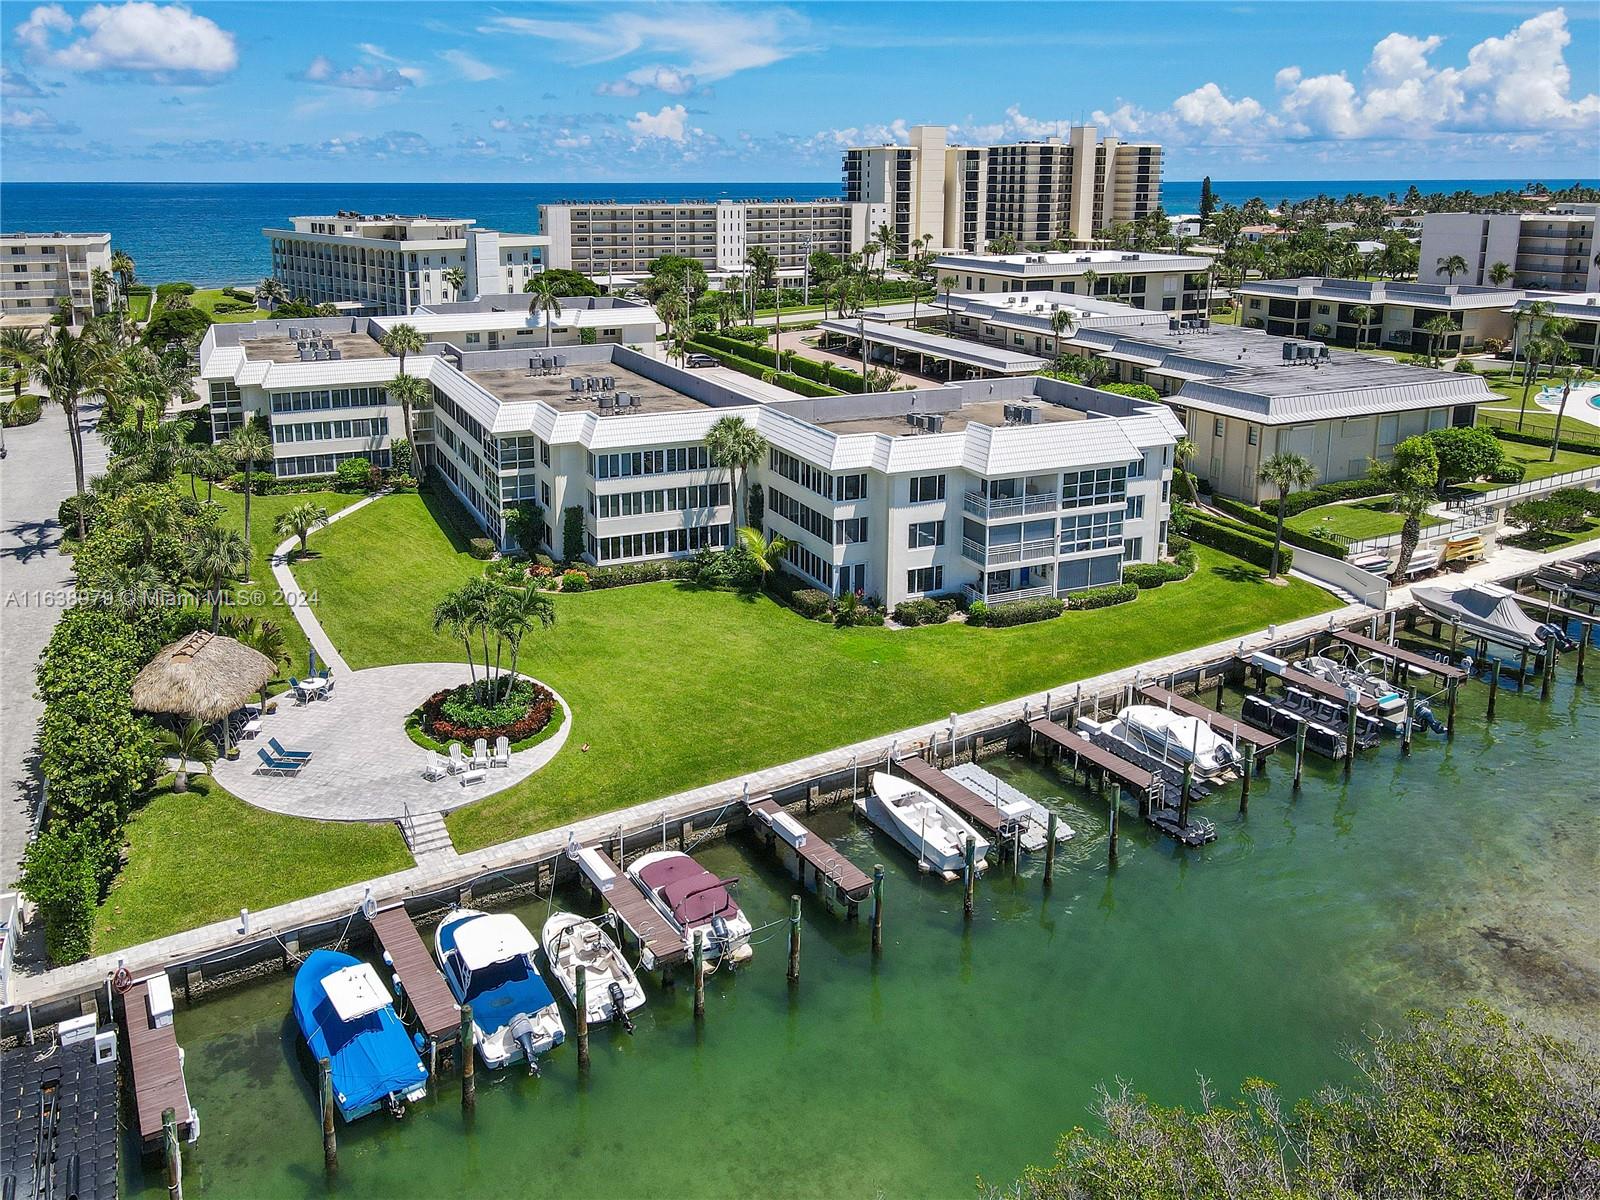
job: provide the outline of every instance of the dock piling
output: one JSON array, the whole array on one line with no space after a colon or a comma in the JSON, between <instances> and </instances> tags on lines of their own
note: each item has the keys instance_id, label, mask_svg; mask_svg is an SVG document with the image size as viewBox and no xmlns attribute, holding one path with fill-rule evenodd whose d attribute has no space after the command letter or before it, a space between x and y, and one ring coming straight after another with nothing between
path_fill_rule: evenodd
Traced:
<instances>
[{"instance_id":1,"label":"dock piling","mask_svg":"<svg viewBox=\"0 0 1600 1200\"><path fill-rule=\"evenodd\" d=\"M1408 756L1411 752L1417 689L1409 684L1405 689L1406 701L1405 715L1402 723L1401 736L1401 752L1403 756Z\"/></svg>"},{"instance_id":2,"label":"dock piling","mask_svg":"<svg viewBox=\"0 0 1600 1200\"><path fill-rule=\"evenodd\" d=\"M791 898L791 907L789 925L789 954L787 979L791 987L799 984L800 975L801 927L801 897L795 893Z\"/></svg>"},{"instance_id":3,"label":"dock piling","mask_svg":"<svg viewBox=\"0 0 1600 1200\"><path fill-rule=\"evenodd\" d=\"M1543 659L1543 668L1540 698L1542 702L1549 700L1553 681L1557 650L1554 633L1546 637Z\"/></svg>"},{"instance_id":4,"label":"dock piling","mask_svg":"<svg viewBox=\"0 0 1600 1200\"><path fill-rule=\"evenodd\" d=\"M1352 774L1357 745L1357 725L1358 705L1355 701L1347 705L1345 743L1345 773L1347 777Z\"/></svg>"},{"instance_id":5,"label":"dock piling","mask_svg":"<svg viewBox=\"0 0 1600 1200\"><path fill-rule=\"evenodd\" d=\"M1256 769L1256 750L1253 743L1247 743L1245 747L1245 764L1241 787L1240 810L1241 814L1247 813L1252 780Z\"/></svg>"},{"instance_id":6,"label":"dock piling","mask_svg":"<svg viewBox=\"0 0 1600 1200\"><path fill-rule=\"evenodd\" d=\"M1108 864L1113 867L1117 864L1118 856L1118 831L1121 788L1121 784L1113 784L1110 792L1109 811L1109 835Z\"/></svg>"},{"instance_id":7,"label":"dock piling","mask_svg":"<svg viewBox=\"0 0 1600 1200\"><path fill-rule=\"evenodd\" d=\"M1058 823L1058 816L1053 810L1048 813L1043 881L1044 887L1049 888L1053 883Z\"/></svg>"},{"instance_id":8,"label":"dock piling","mask_svg":"<svg viewBox=\"0 0 1600 1200\"><path fill-rule=\"evenodd\" d=\"M1294 767L1292 789L1297 793L1301 787L1304 760L1308 730L1308 722L1303 719L1297 722L1295 738Z\"/></svg>"},{"instance_id":9,"label":"dock piling","mask_svg":"<svg viewBox=\"0 0 1600 1200\"><path fill-rule=\"evenodd\" d=\"M327 1057L319 1060L319 1081L325 1173L330 1177L335 1176L338 1170L338 1160L335 1119L334 1090L332 1081L331 1062ZM168 1141L175 1147L175 1129L168 1136ZM174 1151L169 1149L169 1173L171 1168L171 1156Z\"/></svg>"},{"instance_id":10,"label":"dock piling","mask_svg":"<svg viewBox=\"0 0 1600 1200\"><path fill-rule=\"evenodd\" d=\"M586 1074L590 1066L590 1047L587 1002L587 966L580 962L575 965L575 997L577 1049L578 1067L580 1074Z\"/></svg>"},{"instance_id":11,"label":"dock piling","mask_svg":"<svg viewBox=\"0 0 1600 1200\"><path fill-rule=\"evenodd\" d=\"M697 929L694 933L693 944L693 1014L696 1021L703 1021L705 1012L704 969L704 930Z\"/></svg>"},{"instance_id":12,"label":"dock piling","mask_svg":"<svg viewBox=\"0 0 1600 1200\"><path fill-rule=\"evenodd\" d=\"M181 1150L176 1129L176 1109L168 1107L162 1114L164 1152L169 1200L182 1200L182 1181ZM333 1146L331 1116L325 1116L324 1123L325 1154L328 1158L330 1175L336 1170L337 1162L336 1152L328 1148ZM323 1060L323 1066L327 1066L327 1060ZM331 1085L328 1095L331 1100Z\"/></svg>"},{"instance_id":13,"label":"dock piling","mask_svg":"<svg viewBox=\"0 0 1600 1200\"><path fill-rule=\"evenodd\" d=\"M472 1010L470 1004L463 1004L460 1010L460 1023L458 1039L459 1052L461 1057L461 1101L463 1113L469 1116L475 1112L476 1098L474 1070L475 1066Z\"/></svg>"},{"instance_id":14,"label":"dock piling","mask_svg":"<svg viewBox=\"0 0 1600 1200\"><path fill-rule=\"evenodd\" d=\"M970 834L965 840L965 885L963 907L964 920L970 921L973 915L976 869L975 840Z\"/></svg>"},{"instance_id":15,"label":"dock piling","mask_svg":"<svg viewBox=\"0 0 1600 1200\"><path fill-rule=\"evenodd\" d=\"M1581 685L1584 681L1584 673L1586 650L1593 632L1593 626L1588 623L1579 623L1579 642L1576 663L1575 682Z\"/></svg>"},{"instance_id":16,"label":"dock piling","mask_svg":"<svg viewBox=\"0 0 1600 1200\"><path fill-rule=\"evenodd\" d=\"M1500 682L1501 665L1497 657L1492 663L1489 694L1488 696L1486 716L1488 720L1493 720L1495 716L1496 705Z\"/></svg>"},{"instance_id":17,"label":"dock piling","mask_svg":"<svg viewBox=\"0 0 1600 1200\"><path fill-rule=\"evenodd\" d=\"M1011 833L1011 845L1010 849L1012 872L1013 878L1017 875L1020 868L1021 847L1020 842L1021 826L1020 822L1013 822Z\"/></svg>"},{"instance_id":18,"label":"dock piling","mask_svg":"<svg viewBox=\"0 0 1600 1200\"><path fill-rule=\"evenodd\" d=\"M1447 683L1447 707L1446 732L1448 740L1453 740L1455 734L1458 693L1458 680L1452 677Z\"/></svg>"},{"instance_id":19,"label":"dock piling","mask_svg":"<svg viewBox=\"0 0 1600 1200\"><path fill-rule=\"evenodd\" d=\"M1216 681L1216 695L1213 707L1219 712L1223 712L1224 692L1226 681L1226 671L1220 671Z\"/></svg>"},{"instance_id":20,"label":"dock piling","mask_svg":"<svg viewBox=\"0 0 1600 1200\"><path fill-rule=\"evenodd\" d=\"M1180 795L1179 822L1180 828L1187 828L1191 798L1191 792L1193 780L1194 766L1192 760L1185 764L1183 774Z\"/></svg>"},{"instance_id":21,"label":"dock piling","mask_svg":"<svg viewBox=\"0 0 1600 1200\"><path fill-rule=\"evenodd\" d=\"M884 868L881 864L875 864L873 873L871 931L871 948L875 957L881 955L882 945L883 888Z\"/></svg>"}]
</instances>

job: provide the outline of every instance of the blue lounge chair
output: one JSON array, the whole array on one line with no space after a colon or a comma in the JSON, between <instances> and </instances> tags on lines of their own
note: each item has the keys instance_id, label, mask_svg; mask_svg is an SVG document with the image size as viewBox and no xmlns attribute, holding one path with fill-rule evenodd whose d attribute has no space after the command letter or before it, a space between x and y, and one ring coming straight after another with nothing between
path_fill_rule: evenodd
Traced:
<instances>
[{"instance_id":1,"label":"blue lounge chair","mask_svg":"<svg viewBox=\"0 0 1600 1200\"><path fill-rule=\"evenodd\" d=\"M264 749L258 749L258 756L260 763L253 773L257 774L276 775L294 777L304 764L303 760L286 760L278 758L270 754Z\"/></svg>"},{"instance_id":2,"label":"blue lounge chair","mask_svg":"<svg viewBox=\"0 0 1600 1200\"><path fill-rule=\"evenodd\" d=\"M313 752L289 749L281 745L275 736L268 739L268 745L273 755L284 761L309 761Z\"/></svg>"}]
</instances>

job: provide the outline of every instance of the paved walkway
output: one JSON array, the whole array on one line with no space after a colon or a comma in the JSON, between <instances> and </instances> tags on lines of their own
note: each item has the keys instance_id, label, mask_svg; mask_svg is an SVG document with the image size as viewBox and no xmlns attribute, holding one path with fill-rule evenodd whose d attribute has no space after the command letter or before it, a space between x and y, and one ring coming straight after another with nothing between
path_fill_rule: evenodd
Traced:
<instances>
[{"instance_id":1,"label":"paved walkway","mask_svg":"<svg viewBox=\"0 0 1600 1200\"><path fill-rule=\"evenodd\" d=\"M0 461L0 621L3 625L0 647L0 798L0 887L10 886L17 876L22 853L30 837L41 793L35 744L42 708L35 696L35 670L38 658L62 612L62 603L72 585L71 561L59 553L62 530L56 520L59 503L74 491L75 483L65 417L57 407L46 406L40 420L33 425L5 430L6 458ZM79 411L85 434L86 480L104 471L107 453L95 429L99 405L86 405Z\"/></svg>"},{"instance_id":2,"label":"paved walkway","mask_svg":"<svg viewBox=\"0 0 1600 1200\"><path fill-rule=\"evenodd\" d=\"M422 773L427 753L408 739L404 719L431 694L469 681L465 664L429 663L384 667L352 672L334 666L335 688L329 699L297 704L289 694L278 698L278 712L264 716L261 736L242 743L238 761L220 760L213 769L216 778L230 793L255 806L287 815L338 821L393 821L424 813L445 812L517 784L550 761L563 746L572 726L570 709L556 734L527 750L512 754L511 767L490 769L482 782L464 785L452 776L430 782ZM259 753L273 736L286 748L311 751L314 758L294 777L255 774Z\"/></svg>"}]
</instances>

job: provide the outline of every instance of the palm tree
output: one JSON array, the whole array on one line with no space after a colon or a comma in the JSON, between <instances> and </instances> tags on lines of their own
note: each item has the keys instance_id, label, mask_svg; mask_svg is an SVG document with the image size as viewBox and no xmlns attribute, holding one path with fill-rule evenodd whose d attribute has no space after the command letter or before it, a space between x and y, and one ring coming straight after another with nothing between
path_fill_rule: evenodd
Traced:
<instances>
[{"instance_id":1,"label":"palm tree","mask_svg":"<svg viewBox=\"0 0 1600 1200\"><path fill-rule=\"evenodd\" d=\"M1439 462L1434 443L1424 435L1407 437L1396 446L1389 461L1384 463L1372 462L1370 476L1392 493L1391 508L1403 516L1401 539L1391 581L1397 585L1404 584L1410 561L1421 536L1423 517L1437 500Z\"/></svg>"},{"instance_id":2,"label":"palm tree","mask_svg":"<svg viewBox=\"0 0 1600 1200\"><path fill-rule=\"evenodd\" d=\"M1453 284L1455 275L1465 273L1468 269L1468 265L1464 257L1458 254L1442 256L1436 260L1436 272L1445 274L1449 283Z\"/></svg>"},{"instance_id":3,"label":"palm tree","mask_svg":"<svg viewBox=\"0 0 1600 1200\"><path fill-rule=\"evenodd\" d=\"M277 666L286 665L289 661L287 643L281 626L273 620L249 615L234 613L224 619L222 629L231 637L268 658Z\"/></svg>"},{"instance_id":4,"label":"palm tree","mask_svg":"<svg viewBox=\"0 0 1600 1200\"><path fill-rule=\"evenodd\" d=\"M211 526L202 530L185 548L184 565L189 578L202 597L212 604L211 632L218 632L222 606L234 581L248 570L250 555L249 543L238 532L218 526Z\"/></svg>"},{"instance_id":5,"label":"palm tree","mask_svg":"<svg viewBox=\"0 0 1600 1200\"><path fill-rule=\"evenodd\" d=\"M758 568L763 579L778 568L791 544L791 540L776 534L769 539L765 539L759 530L745 525L737 531L741 543Z\"/></svg>"},{"instance_id":6,"label":"palm tree","mask_svg":"<svg viewBox=\"0 0 1600 1200\"><path fill-rule=\"evenodd\" d=\"M419 330L411 324L402 322L391 327L385 334L379 343L386 353L399 357L399 374L405 374L405 360L408 354L421 352L426 342Z\"/></svg>"},{"instance_id":7,"label":"palm tree","mask_svg":"<svg viewBox=\"0 0 1600 1200\"><path fill-rule=\"evenodd\" d=\"M244 480L244 539L248 547L251 536L251 504L254 482L254 465L259 460L270 460L273 454L272 443L257 421L251 421L234 430L222 445L222 449L243 472Z\"/></svg>"},{"instance_id":8,"label":"palm tree","mask_svg":"<svg viewBox=\"0 0 1600 1200\"><path fill-rule=\"evenodd\" d=\"M463 291L466 280L466 274L463 268L459 266L454 266L442 271L442 281L451 288L453 296L458 299Z\"/></svg>"},{"instance_id":9,"label":"palm tree","mask_svg":"<svg viewBox=\"0 0 1600 1200\"><path fill-rule=\"evenodd\" d=\"M285 301L286 295L282 283L274 277L264 277L258 284L254 290L254 294L259 307L270 310Z\"/></svg>"},{"instance_id":10,"label":"palm tree","mask_svg":"<svg viewBox=\"0 0 1600 1200\"><path fill-rule=\"evenodd\" d=\"M556 610L554 602L548 595L531 586L519 589L506 587L499 588L493 597L491 617L497 636L510 643L510 671L506 676L504 694L508 695L516 677L522 641L528 632L537 627L549 630L556 622Z\"/></svg>"},{"instance_id":11,"label":"palm tree","mask_svg":"<svg viewBox=\"0 0 1600 1200\"><path fill-rule=\"evenodd\" d=\"M939 288L944 294L944 303L946 319L946 328L947 332L953 325L953 318L951 304L951 294L959 279L953 275L945 275L939 281Z\"/></svg>"},{"instance_id":12,"label":"palm tree","mask_svg":"<svg viewBox=\"0 0 1600 1200\"><path fill-rule=\"evenodd\" d=\"M875 248L882 256L878 269L878 287L874 294L875 302L881 302L882 290L890 260L900 247L899 239L891 224L880 224L876 233Z\"/></svg>"},{"instance_id":13,"label":"palm tree","mask_svg":"<svg viewBox=\"0 0 1600 1200\"><path fill-rule=\"evenodd\" d=\"M731 527L736 528L740 523L737 518L742 506L748 524L748 498L745 494L744 482L747 471L760 462L767 449L767 441L741 418L731 416L718 419L707 432L706 441L710 461L713 466L729 471L733 486ZM741 495L745 499L741 507Z\"/></svg>"},{"instance_id":14,"label":"palm tree","mask_svg":"<svg viewBox=\"0 0 1600 1200\"><path fill-rule=\"evenodd\" d=\"M1076 323L1074 311L1064 308L1059 308L1051 315L1050 325L1056 339L1054 349L1057 354L1061 353L1061 339L1064 335L1072 333L1075 329Z\"/></svg>"},{"instance_id":15,"label":"palm tree","mask_svg":"<svg viewBox=\"0 0 1600 1200\"><path fill-rule=\"evenodd\" d=\"M1185 436L1177 439L1174 449L1174 464L1178 474L1183 483L1186 494L1185 499L1192 501L1196 500L1198 491L1195 481L1187 468L1197 455L1197 447L1193 440Z\"/></svg>"},{"instance_id":16,"label":"palm tree","mask_svg":"<svg viewBox=\"0 0 1600 1200\"><path fill-rule=\"evenodd\" d=\"M13 392L13 404L20 402L24 386L46 347L46 341L41 335L24 327L12 326L0 331L0 360L11 372L10 380Z\"/></svg>"},{"instance_id":17,"label":"palm tree","mask_svg":"<svg viewBox=\"0 0 1600 1200\"><path fill-rule=\"evenodd\" d=\"M1083 272L1082 277L1085 289L1085 294L1091 297L1095 295L1095 289L1099 279L1099 275L1092 267Z\"/></svg>"},{"instance_id":18,"label":"palm tree","mask_svg":"<svg viewBox=\"0 0 1600 1200\"><path fill-rule=\"evenodd\" d=\"M770 286L773 290L774 310L774 351L776 356L780 349L781 331L781 289L776 271L777 263L773 255L764 246L753 246L746 252L745 263L750 269L753 285L757 289Z\"/></svg>"},{"instance_id":19,"label":"palm tree","mask_svg":"<svg viewBox=\"0 0 1600 1200\"><path fill-rule=\"evenodd\" d=\"M300 552L302 556L308 551L309 534L315 529L327 525L331 517L326 507L307 501L297 504L279 514L274 521L275 532L281 537L298 537L300 544Z\"/></svg>"},{"instance_id":20,"label":"palm tree","mask_svg":"<svg viewBox=\"0 0 1600 1200\"><path fill-rule=\"evenodd\" d=\"M528 311L530 316L542 317L545 328L545 345L548 350L552 344L554 322L561 312L559 289L555 281L541 274L529 280L524 289L530 297Z\"/></svg>"},{"instance_id":21,"label":"palm tree","mask_svg":"<svg viewBox=\"0 0 1600 1200\"><path fill-rule=\"evenodd\" d=\"M476 606L474 597L468 594L472 582L445 595L435 606L432 613L432 628L435 633L447 632L463 641L472 684L476 691L477 675L471 637L475 630Z\"/></svg>"},{"instance_id":22,"label":"palm tree","mask_svg":"<svg viewBox=\"0 0 1600 1200\"><path fill-rule=\"evenodd\" d=\"M31 367L32 374L46 390L50 402L61 408L66 417L74 467L76 491L80 498L85 491L83 436L78 405L85 395L105 389L110 373L103 351L95 339L75 336L62 327ZM78 503L77 535L80 540L85 536L83 506Z\"/></svg>"},{"instance_id":23,"label":"palm tree","mask_svg":"<svg viewBox=\"0 0 1600 1200\"><path fill-rule=\"evenodd\" d=\"M1506 287L1514 277L1514 272L1504 261L1497 261L1490 266L1487 276L1490 282L1497 287Z\"/></svg>"},{"instance_id":24,"label":"palm tree","mask_svg":"<svg viewBox=\"0 0 1600 1200\"><path fill-rule=\"evenodd\" d=\"M188 792L190 765L208 768L217 761L218 753L216 746L207 735L207 727L196 718L191 719L177 730L163 729L158 732L156 739L157 746L165 756L178 759L178 767L174 777L173 791L180 794Z\"/></svg>"},{"instance_id":25,"label":"palm tree","mask_svg":"<svg viewBox=\"0 0 1600 1200\"><path fill-rule=\"evenodd\" d=\"M428 382L420 377L402 374L390 383L388 390L390 399L401 408L406 441L411 448L413 460L419 477L425 475L426 466L415 442L413 432L413 411L431 402L432 388Z\"/></svg>"},{"instance_id":26,"label":"palm tree","mask_svg":"<svg viewBox=\"0 0 1600 1200\"><path fill-rule=\"evenodd\" d=\"M1119 302L1126 303L1131 303L1131 277L1125 273L1113 273L1110 285L1113 294L1118 298Z\"/></svg>"},{"instance_id":27,"label":"palm tree","mask_svg":"<svg viewBox=\"0 0 1600 1200\"><path fill-rule=\"evenodd\" d=\"M1422 326L1422 332L1429 336L1429 358L1433 367L1438 367L1443 361L1438 349L1441 339L1460 332L1459 327L1455 325L1447 315L1442 314L1431 319Z\"/></svg>"},{"instance_id":28,"label":"palm tree","mask_svg":"<svg viewBox=\"0 0 1600 1200\"><path fill-rule=\"evenodd\" d=\"M91 293L96 312L104 311L113 286L113 277L110 271L105 268L97 267L91 271Z\"/></svg>"},{"instance_id":29,"label":"palm tree","mask_svg":"<svg viewBox=\"0 0 1600 1200\"><path fill-rule=\"evenodd\" d=\"M1278 490L1278 499L1276 529L1269 578L1278 578L1282 542L1286 516L1285 510L1287 497L1294 490L1310 486L1315 480L1315 469L1307 459L1298 454L1287 452L1274 455L1261 464L1258 477Z\"/></svg>"},{"instance_id":30,"label":"palm tree","mask_svg":"<svg viewBox=\"0 0 1600 1200\"><path fill-rule=\"evenodd\" d=\"M1361 347L1366 342L1369 325L1375 315L1375 310L1372 306L1365 304L1357 304L1350 309L1350 314L1358 323L1357 348Z\"/></svg>"},{"instance_id":31,"label":"palm tree","mask_svg":"<svg viewBox=\"0 0 1600 1200\"><path fill-rule=\"evenodd\" d=\"M110 259L110 270L117 278L121 294L125 297L136 279L135 268L135 260L123 250L119 249L112 252Z\"/></svg>"}]
</instances>

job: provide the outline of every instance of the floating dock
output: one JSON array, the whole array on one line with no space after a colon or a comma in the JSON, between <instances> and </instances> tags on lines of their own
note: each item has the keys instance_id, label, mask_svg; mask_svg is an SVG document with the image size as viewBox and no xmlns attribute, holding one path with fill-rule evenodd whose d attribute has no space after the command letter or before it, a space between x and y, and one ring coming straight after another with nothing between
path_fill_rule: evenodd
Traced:
<instances>
[{"instance_id":1,"label":"floating dock","mask_svg":"<svg viewBox=\"0 0 1600 1200\"><path fill-rule=\"evenodd\" d=\"M437 1046L459 1037L460 1019L459 1008L435 962L423 942L402 901L396 900L379 907L370 918L370 923L399 982L401 992L426 1037Z\"/></svg>"},{"instance_id":2,"label":"floating dock","mask_svg":"<svg viewBox=\"0 0 1600 1200\"><path fill-rule=\"evenodd\" d=\"M1280 744L1282 739L1246 723L1218 712L1169 690L1153 684L1143 684L1137 690L1140 695L1154 704L1176 714L1201 719L1216 732L1239 742L1254 746L1258 753L1270 751Z\"/></svg>"},{"instance_id":3,"label":"floating dock","mask_svg":"<svg viewBox=\"0 0 1600 1200\"><path fill-rule=\"evenodd\" d=\"M912 781L955 809L960 816L971 824L999 838L1009 831L1009 820L997 806L945 772L914 756L904 756L894 760L894 767Z\"/></svg>"},{"instance_id":4,"label":"floating dock","mask_svg":"<svg viewBox=\"0 0 1600 1200\"><path fill-rule=\"evenodd\" d=\"M191 1141L197 1132L195 1115L189 1101L180 1052L172 1022L172 999L166 974L160 973L135 981L124 996L124 1020L140 1138L147 1152L162 1146L164 1109L174 1109L179 1136Z\"/></svg>"},{"instance_id":5,"label":"floating dock","mask_svg":"<svg viewBox=\"0 0 1600 1200\"><path fill-rule=\"evenodd\" d=\"M1051 812L1042 804L975 763L961 763L951 767L948 772L951 777L979 792L988 794L1010 814L1023 813L1020 846L1027 853L1035 853L1046 849ZM1057 841L1067 841L1076 835L1072 827L1057 816Z\"/></svg>"},{"instance_id":6,"label":"floating dock","mask_svg":"<svg viewBox=\"0 0 1600 1200\"><path fill-rule=\"evenodd\" d=\"M871 891L872 879L824 839L818 836L768 796L745 802L751 817L750 828L768 846L774 849L803 883L832 904L839 904L852 918L857 914L859 905Z\"/></svg>"},{"instance_id":7,"label":"floating dock","mask_svg":"<svg viewBox=\"0 0 1600 1200\"><path fill-rule=\"evenodd\" d=\"M640 964L647 969L667 968L689 960L689 947L681 933L651 904L634 880L624 874L606 852L596 847L586 846L577 850L576 859L580 869L593 886L598 896L615 914L623 931L631 935L640 948Z\"/></svg>"},{"instance_id":8,"label":"floating dock","mask_svg":"<svg viewBox=\"0 0 1600 1200\"><path fill-rule=\"evenodd\" d=\"M57 1047L25 1043L0 1055L0 1104L4 1133L0 1137L0 1185L5 1196L25 1200L45 1197L114 1200L117 1195L119 1127L116 1053L105 1053L96 1041L93 1018L88 1018L87 1033L74 1042L69 1031ZM107 1035L114 1050L114 1035Z\"/></svg>"}]
</instances>

